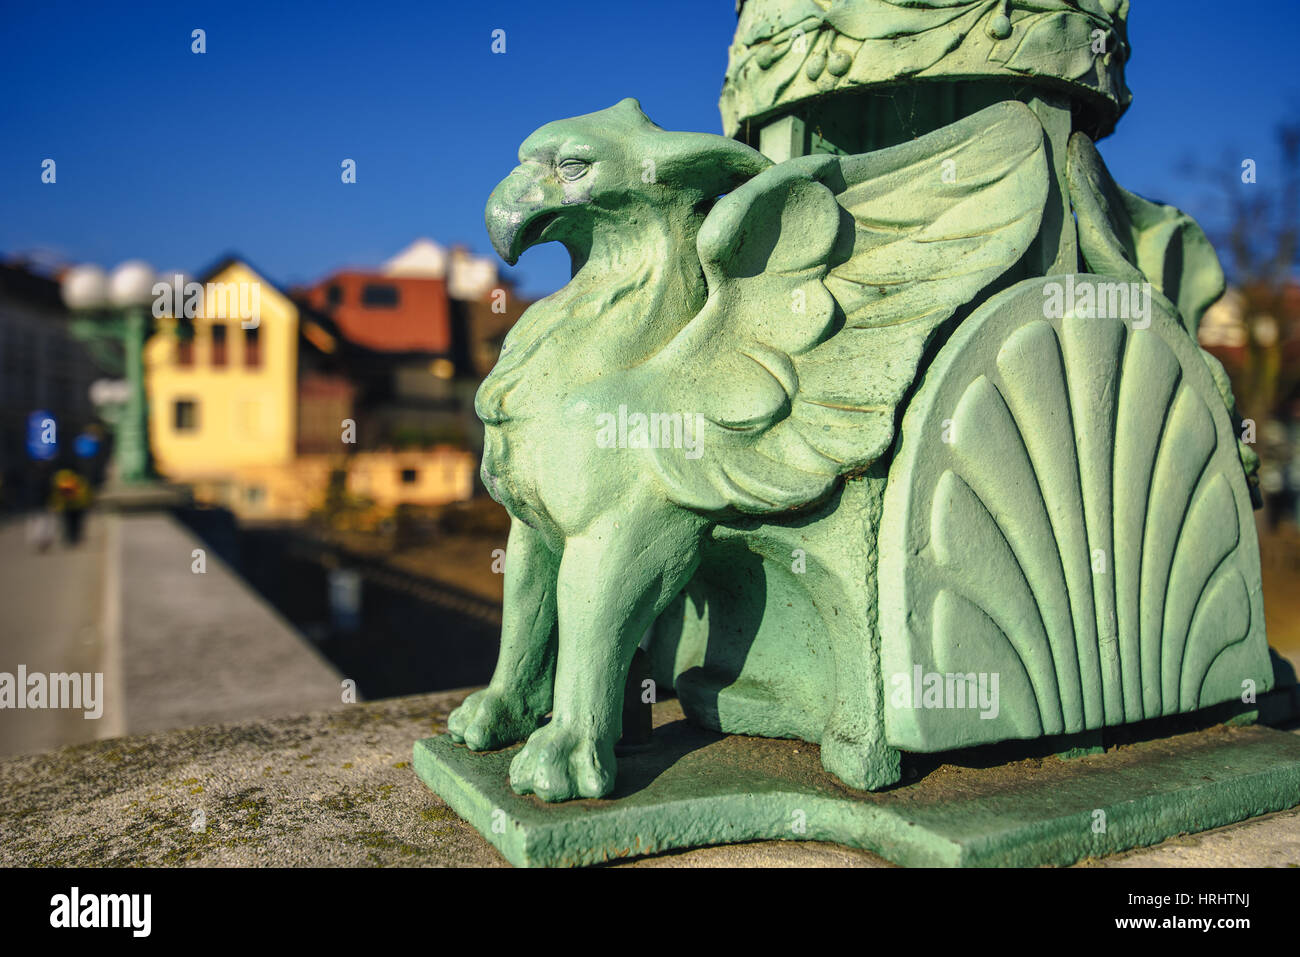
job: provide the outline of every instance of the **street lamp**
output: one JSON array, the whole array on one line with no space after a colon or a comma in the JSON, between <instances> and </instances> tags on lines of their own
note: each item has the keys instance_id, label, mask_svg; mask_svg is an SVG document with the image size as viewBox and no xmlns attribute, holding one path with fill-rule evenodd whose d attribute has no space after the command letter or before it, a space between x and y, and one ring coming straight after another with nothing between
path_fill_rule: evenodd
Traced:
<instances>
[{"instance_id":1,"label":"street lamp","mask_svg":"<svg viewBox=\"0 0 1300 957\"><path fill-rule=\"evenodd\" d=\"M152 324L148 305L153 298L155 274L151 267L141 261L130 261L119 265L110 276L97 266L83 264L68 271L61 284L63 298L70 310L83 315L72 323L73 335L87 344L110 373L123 375L127 385L125 401L116 418L112 474L120 485L141 485L151 482L143 351Z\"/></svg>"},{"instance_id":2,"label":"street lamp","mask_svg":"<svg viewBox=\"0 0 1300 957\"><path fill-rule=\"evenodd\" d=\"M99 308L107 301L108 277L100 267L93 265L80 265L69 270L62 279L61 288L64 301L73 311L86 311Z\"/></svg>"}]
</instances>

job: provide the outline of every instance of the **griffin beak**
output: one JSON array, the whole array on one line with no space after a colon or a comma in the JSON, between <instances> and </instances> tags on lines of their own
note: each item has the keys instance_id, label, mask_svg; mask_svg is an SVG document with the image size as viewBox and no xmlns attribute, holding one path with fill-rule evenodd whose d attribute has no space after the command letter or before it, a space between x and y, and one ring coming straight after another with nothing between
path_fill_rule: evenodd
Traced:
<instances>
[{"instance_id":1,"label":"griffin beak","mask_svg":"<svg viewBox=\"0 0 1300 957\"><path fill-rule=\"evenodd\" d=\"M538 171L527 164L518 167L495 188L489 198L485 212L487 230L494 249L510 265L515 265L523 251L541 241L545 230L559 216L559 209L546 200L544 188L537 178Z\"/></svg>"}]
</instances>

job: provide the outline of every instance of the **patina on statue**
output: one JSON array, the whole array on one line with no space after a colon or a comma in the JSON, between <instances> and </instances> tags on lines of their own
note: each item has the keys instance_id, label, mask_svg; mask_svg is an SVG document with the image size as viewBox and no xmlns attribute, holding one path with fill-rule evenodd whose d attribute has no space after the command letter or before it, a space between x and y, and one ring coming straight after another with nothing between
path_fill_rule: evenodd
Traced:
<instances>
[{"instance_id":1,"label":"patina on statue","mask_svg":"<svg viewBox=\"0 0 1300 957\"><path fill-rule=\"evenodd\" d=\"M659 686L674 688L690 718L718 730L818 742L824 767L852 787L876 789L899 780L899 750L935 751L999 740L1071 733L1201 708L1271 685L1248 478L1254 459L1237 441L1227 377L1195 343L1196 322L1224 285L1212 248L1190 218L1119 189L1093 146L1128 104L1122 77L1127 3L1108 0L749 1L742 11L722 102L729 137L661 130L631 98L600 112L547 124L522 143L518 165L489 198L486 223L495 248L511 264L533 244L560 241L574 259L571 283L525 312L476 398L486 432L482 479L511 515L500 657L491 683L450 715L449 734L476 751L527 741L509 769L513 789L555 802L613 791L624 686L636 647L647 647ZM954 706L949 678L978 700Z\"/></svg>"}]
</instances>

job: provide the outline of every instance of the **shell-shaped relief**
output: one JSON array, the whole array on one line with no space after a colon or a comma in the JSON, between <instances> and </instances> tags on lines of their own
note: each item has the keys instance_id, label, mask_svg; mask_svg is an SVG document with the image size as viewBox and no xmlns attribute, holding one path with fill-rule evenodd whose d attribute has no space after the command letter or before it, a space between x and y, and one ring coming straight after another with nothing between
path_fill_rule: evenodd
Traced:
<instances>
[{"instance_id":1,"label":"shell-shaped relief","mask_svg":"<svg viewBox=\"0 0 1300 957\"><path fill-rule=\"evenodd\" d=\"M937 354L903 420L880 532L880 609L887 739L895 747L930 752L1005 739L1078 732L1201 708L1271 687L1271 667L1264 633L1258 546L1247 487L1228 413L1196 345L1164 298L1094 275L1027 280L991 299L968 318ZM1091 308L1057 308L1065 298L1088 302Z\"/></svg>"}]
</instances>

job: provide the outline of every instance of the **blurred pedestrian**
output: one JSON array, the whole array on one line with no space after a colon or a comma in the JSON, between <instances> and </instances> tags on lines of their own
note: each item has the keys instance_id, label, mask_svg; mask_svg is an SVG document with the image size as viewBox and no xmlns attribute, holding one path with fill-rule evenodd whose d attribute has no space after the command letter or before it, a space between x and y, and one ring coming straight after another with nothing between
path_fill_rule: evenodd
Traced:
<instances>
[{"instance_id":1,"label":"blurred pedestrian","mask_svg":"<svg viewBox=\"0 0 1300 957\"><path fill-rule=\"evenodd\" d=\"M61 517L64 543L70 546L75 545L81 540L85 512L90 504L90 490L88 481L75 470L64 468L54 474L53 487L49 503L50 509Z\"/></svg>"},{"instance_id":2,"label":"blurred pedestrian","mask_svg":"<svg viewBox=\"0 0 1300 957\"><path fill-rule=\"evenodd\" d=\"M33 512L28 516L26 524L26 538L28 545L40 552L45 552L50 548L55 539L55 524L53 516L48 512L42 509Z\"/></svg>"}]
</instances>

